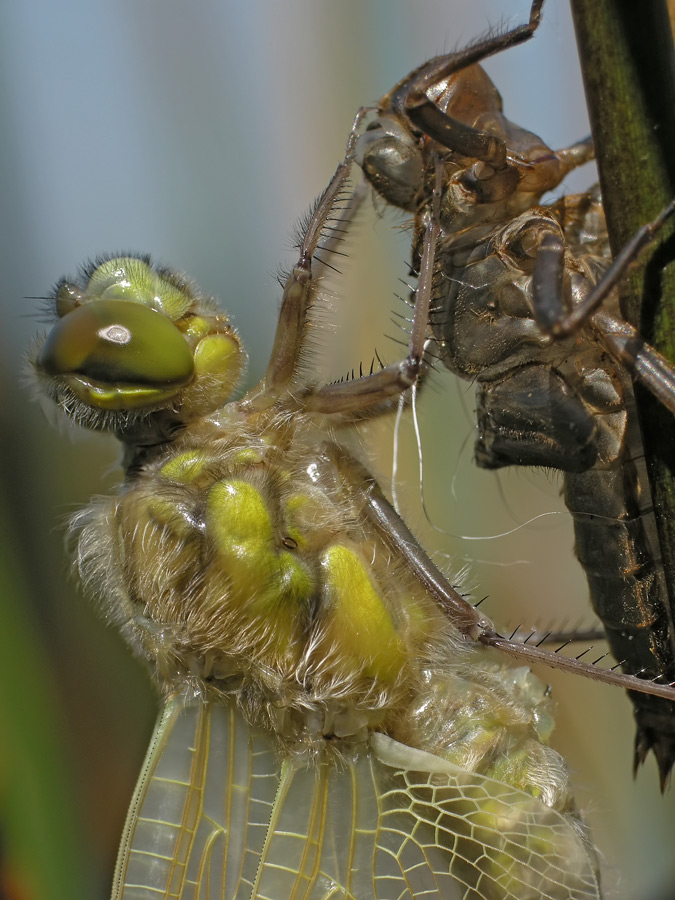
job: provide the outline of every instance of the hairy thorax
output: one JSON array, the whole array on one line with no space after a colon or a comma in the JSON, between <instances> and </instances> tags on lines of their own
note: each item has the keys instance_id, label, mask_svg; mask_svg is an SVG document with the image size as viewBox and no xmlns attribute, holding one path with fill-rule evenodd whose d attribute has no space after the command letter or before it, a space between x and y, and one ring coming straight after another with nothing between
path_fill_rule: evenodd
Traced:
<instances>
[{"instance_id":1,"label":"hairy thorax","mask_svg":"<svg viewBox=\"0 0 675 900\"><path fill-rule=\"evenodd\" d=\"M242 413L234 402L217 414L189 425L180 438L129 478L119 498L92 507L80 537L80 563L89 582L105 575L117 584L109 614L121 624L131 645L151 663L161 683L178 684L191 677L199 693L236 694L256 719L261 714L288 741L330 734L340 739L354 739L396 715L414 692L422 667L448 629L445 618L403 568L392 551L362 513L364 498L349 487L349 468L357 465L341 448L325 442L303 416L282 416L272 411Z\"/></svg>"}]
</instances>

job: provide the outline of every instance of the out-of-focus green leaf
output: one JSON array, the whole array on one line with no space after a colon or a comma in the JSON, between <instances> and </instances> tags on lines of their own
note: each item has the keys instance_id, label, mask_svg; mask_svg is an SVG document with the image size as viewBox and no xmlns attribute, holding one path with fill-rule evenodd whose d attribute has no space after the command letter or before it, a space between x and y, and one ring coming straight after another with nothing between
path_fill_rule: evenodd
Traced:
<instances>
[{"instance_id":1,"label":"out-of-focus green leaf","mask_svg":"<svg viewBox=\"0 0 675 900\"><path fill-rule=\"evenodd\" d=\"M32 900L85 900L93 896L81 825L72 793L59 714L59 699L54 693L49 664L23 600L24 586L15 561L17 557L4 508L0 508L0 824L7 864Z\"/></svg>"}]
</instances>

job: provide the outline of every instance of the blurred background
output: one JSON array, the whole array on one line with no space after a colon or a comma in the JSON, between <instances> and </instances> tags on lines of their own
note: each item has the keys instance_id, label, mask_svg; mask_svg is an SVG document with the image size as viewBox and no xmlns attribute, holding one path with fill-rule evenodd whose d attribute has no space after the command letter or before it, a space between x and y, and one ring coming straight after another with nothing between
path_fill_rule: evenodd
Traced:
<instances>
[{"instance_id":1,"label":"blurred background","mask_svg":"<svg viewBox=\"0 0 675 900\"><path fill-rule=\"evenodd\" d=\"M96 254L136 249L188 272L231 311L250 353L249 386L261 376L269 352L280 294L274 272L293 263L291 228L335 170L357 106L374 102L408 71L432 55L461 46L490 27L527 21L528 0L340 0L251 0L246 5L228 0L123 0L95 3L84 0L5 0L0 9L0 87L4 126L0 148L0 179L4 225L0 251L0 479L0 900L103 900L108 894L123 820L156 713L156 699L146 673L78 591L64 545L64 522L94 494L110 491L118 481L114 441L52 430L26 382L24 356L42 318L40 301L54 281ZM403 513L441 564L455 572L472 562L466 581L495 620L526 625L591 624L585 581L572 555L572 534L555 475L520 471L481 474L472 464L474 389L439 371L431 380L418 406L429 523L420 500L417 448L408 418L401 428L398 492ZM659 795L653 761L631 779L633 728L630 707L621 692L546 670L559 711L555 744L569 760L579 799L600 846L608 897L661 900L674 896L675 797ZM390 316L407 275L408 238L398 218L366 211L358 222L344 280L339 282L321 345L336 352L322 362L333 379L378 353L391 362L400 354ZM564 146L588 133L569 11L564 0L548 0L541 29L532 42L489 61L486 67L503 94L508 118L542 135L552 147ZM391 483L392 418L363 433L383 483ZM567 182L564 190L584 189L595 179L589 167Z\"/></svg>"}]
</instances>

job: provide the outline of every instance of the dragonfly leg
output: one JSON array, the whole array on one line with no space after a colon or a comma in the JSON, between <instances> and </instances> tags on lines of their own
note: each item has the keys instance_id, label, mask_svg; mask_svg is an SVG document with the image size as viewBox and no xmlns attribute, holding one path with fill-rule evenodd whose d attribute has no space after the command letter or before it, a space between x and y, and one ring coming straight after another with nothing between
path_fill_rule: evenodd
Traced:
<instances>
[{"instance_id":1,"label":"dragonfly leg","mask_svg":"<svg viewBox=\"0 0 675 900\"><path fill-rule=\"evenodd\" d=\"M571 657L544 649L533 642L504 637L498 632L493 622L456 590L419 545L416 539L398 515L371 476L351 458L348 466L336 459L342 475L362 492L363 485L367 484L365 514L376 526L386 541L398 552L415 575L424 585L460 632L468 639L484 645L496 647L510 655L531 664L538 663L572 672L599 681L672 701L675 697L675 685L662 683L619 672L614 668L606 669L582 660L584 653Z\"/></svg>"},{"instance_id":2,"label":"dragonfly leg","mask_svg":"<svg viewBox=\"0 0 675 900\"><path fill-rule=\"evenodd\" d=\"M600 312L592 316L591 323L603 344L613 356L626 366L636 380L642 384L671 412L675 414L675 369L671 363L643 339L631 324Z\"/></svg>"},{"instance_id":3,"label":"dragonfly leg","mask_svg":"<svg viewBox=\"0 0 675 900\"><path fill-rule=\"evenodd\" d=\"M573 310L566 312L563 307L560 286L564 261L564 245L560 236L553 234L546 235L542 240L535 263L533 285L535 316L540 326L545 333L557 338L569 335L582 326L625 277L644 249L649 246L675 211L675 199L652 221L641 227L617 255L605 274L580 302L576 304Z\"/></svg>"},{"instance_id":4,"label":"dragonfly leg","mask_svg":"<svg viewBox=\"0 0 675 900\"><path fill-rule=\"evenodd\" d=\"M357 378L351 381L327 385L317 390L305 399L305 408L312 411L330 414L353 413L363 411L400 395L418 381L424 370L424 356L427 338L436 246L440 232L439 215L441 181L442 169L437 165L430 216L424 235L420 269L408 354L402 361L384 366L379 372Z\"/></svg>"},{"instance_id":5,"label":"dragonfly leg","mask_svg":"<svg viewBox=\"0 0 675 900\"><path fill-rule=\"evenodd\" d=\"M641 338L634 326L599 310L600 305L617 286L643 251L654 239L662 227L675 212L674 200L651 222L642 227L620 252L604 276L573 310L566 310L562 284L564 265L565 244L560 234L549 232L542 238L535 261L533 276L533 302L535 318L542 331L556 339L564 338L588 323L612 356L629 369L635 378L647 387L667 409L675 413L675 371L672 364Z\"/></svg>"},{"instance_id":6,"label":"dragonfly leg","mask_svg":"<svg viewBox=\"0 0 675 900\"><path fill-rule=\"evenodd\" d=\"M249 402L250 407L263 408L271 406L288 388L297 371L298 361L305 339L308 312L312 305L317 279L313 271L313 262L317 250L328 249L341 238L343 228L348 226L363 198L366 189L360 187L355 190L341 216L335 218L334 214L346 190L352 166L354 149L360 124L368 110L363 108L357 112L348 140L344 159L338 166L326 189L315 204L303 233L298 260L286 280L271 356L261 390Z\"/></svg>"}]
</instances>

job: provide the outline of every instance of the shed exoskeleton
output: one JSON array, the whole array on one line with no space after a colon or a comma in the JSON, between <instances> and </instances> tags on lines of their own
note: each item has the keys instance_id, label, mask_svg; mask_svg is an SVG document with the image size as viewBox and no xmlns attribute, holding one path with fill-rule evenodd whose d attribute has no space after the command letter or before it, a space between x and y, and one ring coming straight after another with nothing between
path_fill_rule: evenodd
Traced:
<instances>
[{"instance_id":1,"label":"shed exoskeleton","mask_svg":"<svg viewBox=\"0 0 675 900\"><path fill-rule=\"evenodd\" d=\"M542 2L533 2L529 24L479 42L466 50L436 58L413 71L379 102L376 117L358 143L357 157L366 179L384 200L415 215L412 268L419 270L423 235L430 213L433 180L441 170L440 235L436 249L430 320L440 358L456 375L477 382L476 464L488 468L516 465L553 467L564 472L566 502L574 519L577 557L586 571L593 607L603 622L612 653L626 671L669 682L675 679L675 630L663 574L634 405L631 375L643 381L671 410L675 410L675 376L666 361L642 342L633 328L619 318L617 299L610 291L627 261L612 269L599 189L541 204L542 195L557 186L571 169L593 157L590 138L561 151L553 151L537 136L505 119L499 94L478 61L532 36L540 20ZM653 749L664 788L675 757L675 707L667 700L631 694L636 718L635 767ZM625 258L631 260L672 211L672 207L637 236Z\"/></svg>"}]
</instances>

